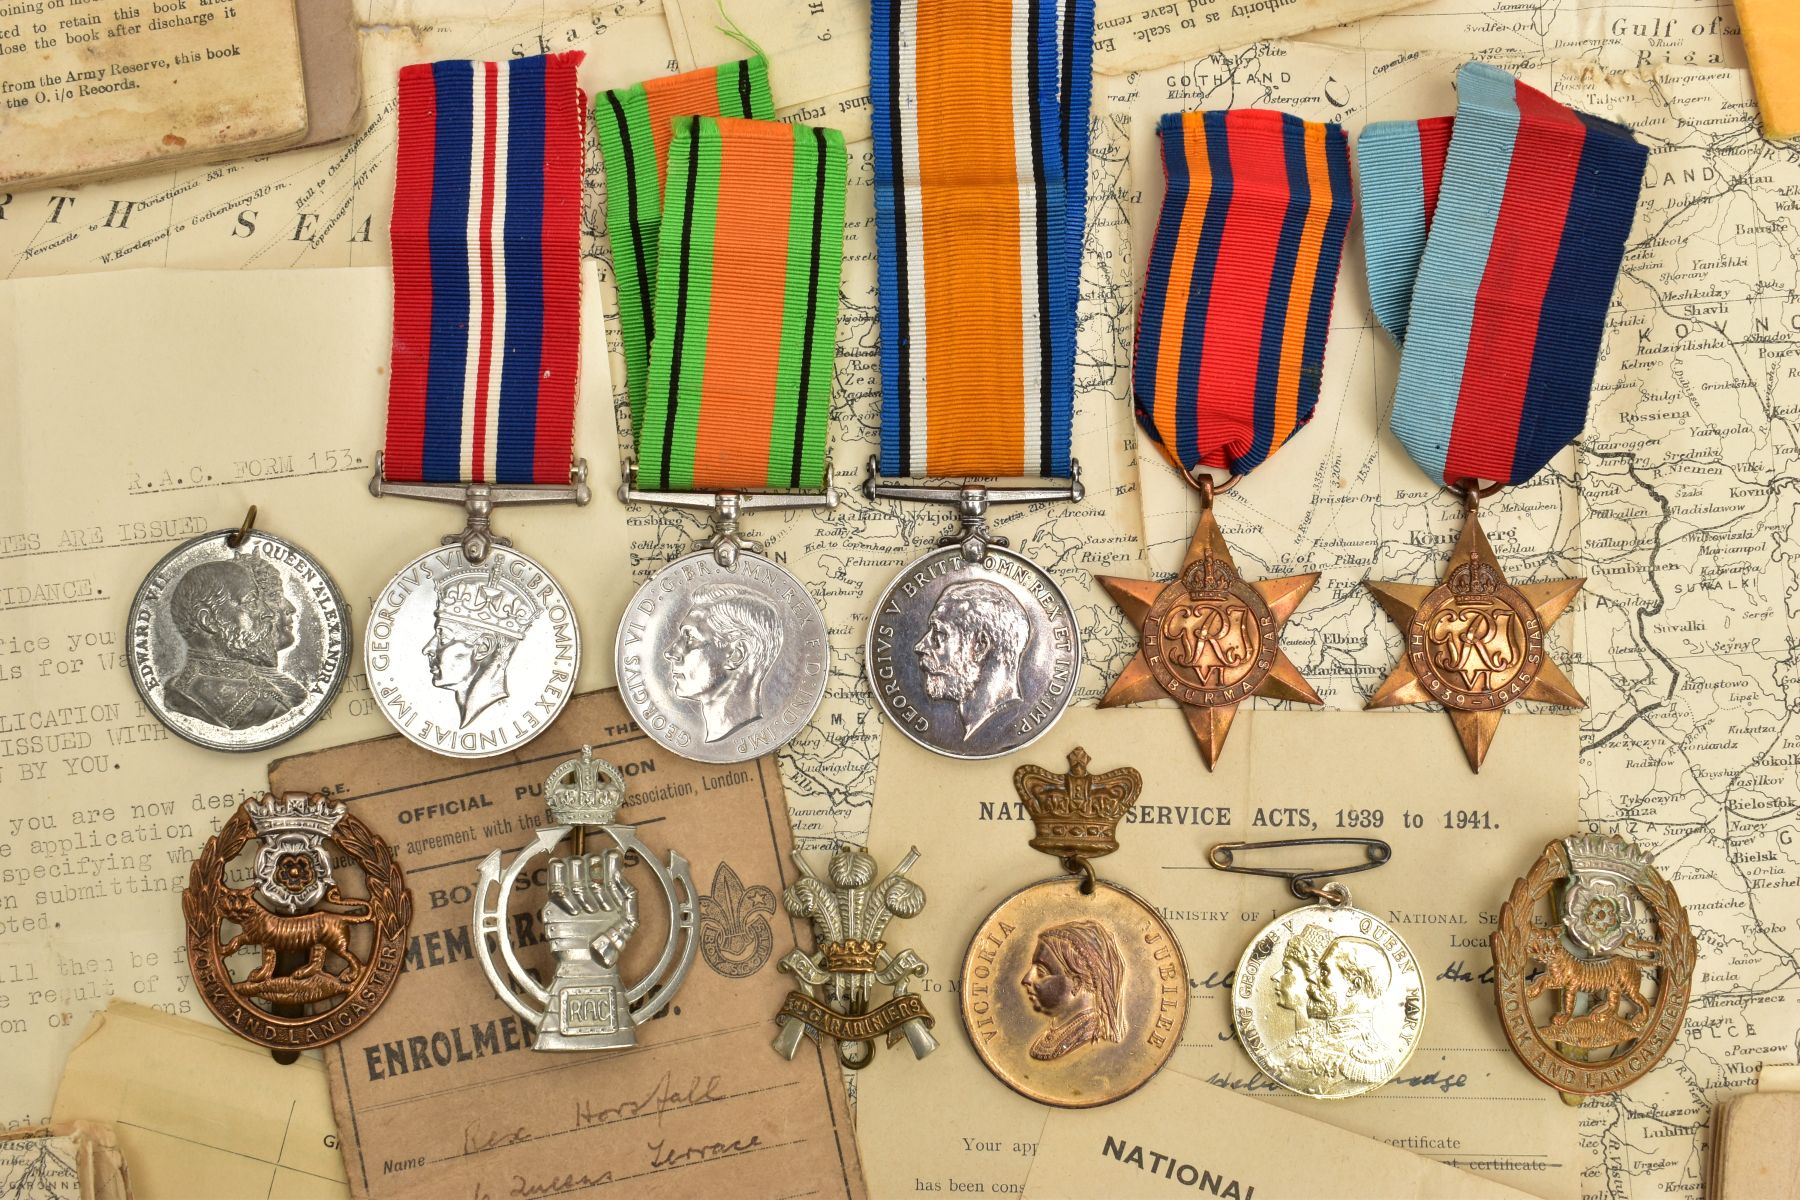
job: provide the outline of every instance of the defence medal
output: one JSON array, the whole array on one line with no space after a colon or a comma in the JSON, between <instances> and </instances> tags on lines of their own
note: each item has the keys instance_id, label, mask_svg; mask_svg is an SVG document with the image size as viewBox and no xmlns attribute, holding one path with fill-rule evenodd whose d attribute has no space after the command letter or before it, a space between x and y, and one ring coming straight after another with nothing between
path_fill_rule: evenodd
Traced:
<instances>
[{"instance_id":1,"label":"defence medal","mask_svg":"<svg viewBox=\"0 0 1800 1200\"><path fill-rule=\"evenodd\" d=\"M255 529L257 509L251 505L239 529L214 531L182 543L158 561L138 589L129 612L126 643L132 679L146 707L165 727L191 742L215 750L256 751L284 742L317 721L332 703L349 669L349 612L338 587L322 566L299 546Z\"/></svg>"},{"instance_id":2,"label":"defence medal","mask_svg":"<svg viewBox=\"0 0 1800 1200\"><path fill-rule=\"evenodd\" d=\"M891 1049L903 1036L919 1059L938 1047L930 1029L935 1022L919 996L909 990L912 976L925 976L928 967L910 948L890 953L882 936L893 917L914 918L925 908L925 891L907 875L920 855L916 847L890 872L877 883L875 860L861 847L844 846L832 853L824 880L812 871L797 849L793 855L802 877L784 891L784 904L791 916L812 920L816 947L812 955L794 949L779 963L780 970L794 975L800 986L789 994L777 1015L782 1027L773 1044L783 1058L794 1059L804 1036L835 1038L839 1062L847 1069L859 1069L873 1060L877 1037L885 1034ZM871 1010L873 988L879 984L893 989L890 1000Z\"/></svg>"},{"instance_id":3,"label":"defence medal","mask_svg":"<svg viewBox=\"0 0 1800 1200\"><path fill-rule=\"evenodd\" d=\"M1449 712L1472 770L1479 770L1506 707L1520 699L1579 709L1585 702L1544 648L1545 633L1570 605L1584 581L1572 578L1519 586L1508 582L1478 521L1477 502L1503 486L1527 481L1582 431L1605 321L1649 154L1623 126L1576 112L1492 66L1470 62L1459 71L1457 117L1371 124L1358 142L1371 295L1377 318L1403 350L1392 415L1393 431L1422 470L1462 496L1466 520L1442 584L1368 583L1404 638L1404 658L1369 700L1369 708L1438 702Z\"/></svg>"},{"instance_id":4,"label":"defence medal","mask_svg":"<svg viewBox=\"0 0 1800 1200\"><path fill-rule=\"evenodd\" d=\"M1286 879L1295 897L1312 903L1278 916L1255 935L1238 963L1231 993L1233 1024L1239 1041L1262 1074L1287 1090L1316 1099L1345 1099L1374 1091L1398 1075L1418 1044L1425 1017L1425 986L1416 958L1399 934L1373 914L1352 906L1350 891L1337 881L1320 885L1321 880L1373 869L1390 861L1391 847L1373 838L1311 838L1269 842L1217 844L1208 854L1217 869ZM1272 849L1318 845L1354 845L1366 849L1367 861L1347 868L1326 870L1246 867L1236 862L1239 854Z\"/></svg>"},{"instance_id":5,"label":"defence medal","mask_svg":"<svg viewBox=\"0 0 1800 1200\"><path fill-rule=\"evenodd\" d=\"M1673 888L1654 867L1651 856L1623 837L1587 834L1550 842L1529 872L1514 883L1491 939L1495 969L1495 997L1501 1024L1514 1051L1532 1073L1578 1105L1582 1097L1621 1090L1651 1070L1680 1035L1690 995L1697 948L1686 913Z\"/></svg>"},{"instance_id":6,"label":"defence medal","mask_svg":"<svg viewBox=\"0 0 1800 1200\"><path fill-rule=\"evenodd\" d=\"M245 801L194 861L182 898L189 968L199 993L214 1016L240 1036L277 1051L282 1059L345 1037L375 1013L402 972L413 900L389 846L343 806L320 795L290 793ZM226 870L253 838L259 843L248 887L231 887ZM259 950L261 961L240 980L226 961L239 950ZM363 883L347 896L334 874L334 858L355 868Z\"/></svg>"},{"instance_id":7,"label":"defence medal","mask_svg":"<svg viewBox=\"0 0 1800 1200\"><path fill-rule=\"evenodd\" d=\"M656 267L655 320L642 403L633 405L635 456L625 467L621 500L710 510L715 532L706 545L662 567L636 591L621 620L614 654L621 694L638 726L661 745L689 759L720 763L746 762L785 745L808 724L823 699L830 663L821 605L737 525L747 511L836 506L826 453L837 329L846 157L839 131L730 117L680 116L667 149L668 183ZM638 141L628 120L602 139L612 182L629 183L631 164L656 162L648 134ZM643 102L611 94L597 112L629 113ZM626 250L614 225L614 260Z\"/></svg>"},{"instance_id":8,"label":"defence medal","mask_svg":"<svg viewBox=\"0 0 1800 1200\"><path fill-rule=\"evenodd\" d=\"M877 1L872 14L872 103L880 286L882 417L880 457L871 461L864 496L954 505L959 523L933 550L905 567L875 604L865 644L866 676L887 721L921 745L951 757L981 760L1018 750L1048 731L1072 698L1082 658L1080 627L1056 578L987 527L992 504L1079 502L1085 494L1070 446L1073 397L1074 321L1084 229L1093 16L1091 0L1027 0L1022 6L968 5L959 0ZM966 478L1030 477L1045 483L1002 487ZM994 81L976 90L962 86L967 78ZM923 478L965 478L961 483L920 483Z\"/></svg>"},{"instance_id":9,"label":"defence medal","mask_svg":"<svg viewBox=\"0 0 1800 1200\"><path fill-rule=\"evenodd\" d=\"M978 929L964 959L960 992L961 1012L969 1037L984 1065L1012 1089L1040 1103L1071 1109L1109 1104L1139 1089L1161 1068L1180 1040L1189 1001L1186 960L1173 933L1149 904L1121 886L1097 876L1091 860L1117 850L1116 828L1142 790L1141 775L1130 766L1090 775L1088 752L1078 747L1068 754L1069 773L1059 774L1028 764L1014 772L1015 789L1037 828L1030 846L1059 860L1067 875L1034 883L1005 899Z\"/></svg>"},{"instance_id":10,"label":"defence medal","mask_svg":"<svg viewBox=\"0 0 1800 1200\"><path fill-rule=\"evenodd\" d=\"M584 746L580 757L560 764L546 778L544 793L551 822L502 870L502 852L493 850L480 864L474 907L477 957L499 999L535 1030L533 1050L619 1050L637 1045L636 1029L668 1006L690 969L697 947L698 906L687 860L675 852L663 863L638 837L634 826L615 822L626 795L622 773ZM540 855L548 855L548 899L540 913L546 939L555 956L554 974L547 989L517 958L508 904L528 866ZM667 909L668 929L663 948L651 971L630 984L622 976L621 959L639 924L639 894L624 870L641 862L653 872ZM590 830L604 834L613 844L595 855L586 846ZM567 838L571 853L554 853Z\"/></svg>"},{"instance_id":11,"label":"defence medal","mask_svg":"<svg viewBox=\"0 0 1800 1200\"><path fill-rule=\"evenodd\" d=\"M1269 110L1246 109L1166 114L1159 127L1167 186L1146 278L1132 382L1139 425L1201 499L1199 520L1177 578L1168 582L1100 576L1101 582L1140 634L1140 650L1099 703L1106 708L1168 698L1181 705L1207 768L1215 766L1239 705L1254 696L1316 705L1322 701L1280 647L1280 631L1320 576L1315 572L1256 583L1241 576L1215 519L1215 498L1239 483L1310 421L1317 407L1332 303L1352 201L1347 143L1341 127ZM1215 486L1213 471L1230 472Z\"/></svg>"},{"instance_id":12,"label":"defence medal","mask_svg":"<svg viewBox=\"0 0 1800 1200\"><path fill-rule=\"evenodd\" d=\"M409 66L400 71L398 169L392 230L395 289L395 329L385 447L370 485L372 493L460 504L466 511L465 529L403 566L376 598L363 646L368 680L378 707L404 736L427 749L452 757L480 758L515 750L548 727L573 693L581 655L574 606L550 572L490 528L495 506L589 501L585 462L573 461L573 425L579 352L581 176L585 113L575 75L581 52L502 62L447 61Z\"/></svg>"}]
</instances>

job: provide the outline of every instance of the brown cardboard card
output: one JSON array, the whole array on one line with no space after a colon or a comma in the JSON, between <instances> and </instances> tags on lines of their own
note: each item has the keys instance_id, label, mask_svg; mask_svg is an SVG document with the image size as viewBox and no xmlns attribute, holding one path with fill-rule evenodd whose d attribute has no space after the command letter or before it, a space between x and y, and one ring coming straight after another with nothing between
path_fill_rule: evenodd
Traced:
<instances>
[{"instance_id":1,"label":"brown cardboard card","mask_svg":"<svg viewBox=\"0 0 1800 1200\"><path fill-rule=\"evenodd\" d=\"M305 0L297 6L298 28L304 74L308 128L300 145L309 146L334 141L361 131L364 121L360 43L353 0Z\"/></svg>"},{"instance_id":2,"label":"brown cardboard card","mask_svg":"<svg viewBox=\"0 0 1800 1200\"><path fill-rule=\"evenodd\" d=\"M294 0L204 4L199 0L65 0L51 7L42 3L0 5L0 104L0 185L66 183L150 167L174 158L186 162L266 152L299 143L309 124Z\"/></svg>"},{"instance_id":3,"label":"brown cardboard card","mask_svg":"<svg viewBox=\"0 0 1800 1200\"><path fill-rule=\"evenodd\" d=\"M396 736L282 760L271 771L274 791L320 790L343 802L395 849L414 895L415 915L404 974L379 1014L324 1052L348 1175L359 1198L624 1195L651 1200L694 1195L864 1197L844 1081L832 1051L808 1040L792 1062L773 1051L774 1017L791 983L775 966L795 945L796 925L778 906L790 864L791 831L774 757L739 765L694 764L658 747L630 721L614 690L577 696L549 729L516 754L481 760L443 759ZM530 1049L534 1029L497 999L474 951L474 896L480 862L497 848L509 863L546 822L542 785L555 766L579 755L584 743L623 772L628 796L619 816L665 862L672 849L688 860L699 899L699 953L667 1013L638 1027L636 1048L604 1052L541 1052ZM511 900L506 921L525 967L550 980L552 960L538 915L545 903L546 858L538 857ZM638 892L641 923L621 962L625 981L634 982L655 964L669 927L660 888L645 864L626 871Z\"/></svg>"}]
</instances>

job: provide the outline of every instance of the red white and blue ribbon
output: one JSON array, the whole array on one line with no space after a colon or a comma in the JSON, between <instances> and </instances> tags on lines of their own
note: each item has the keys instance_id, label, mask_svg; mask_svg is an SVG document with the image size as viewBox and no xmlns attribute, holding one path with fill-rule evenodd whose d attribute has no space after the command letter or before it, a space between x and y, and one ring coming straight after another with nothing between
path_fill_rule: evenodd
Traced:
<instances>
[{"instance_id":1,"label":"red white and blue ribbon","mask_svg":"<svg viewBox=\"0 0 1800 1200\"><path fill-rule=\"evenodd\" d=\"M1353 200L1347 143L1342 128L1270 110L1242 109L1166 114L1159 124L1167 188L1152 247L1140 313L1133 379L1137 419L1168 459L1190 476L1205 466L1244 475L1264 461L1312 418L1319 395L1330 315Z\"/></svg>"},{"instance_id":2,"label":"red white and blue ribbon","mask_svg":"<svg viewBox=\"0 0 1800 1200\"><path fill-rule=\"evenodd\" d=\"M579 356L581 196L586 107L575 78L581 52L498 62L447 61L404 67L399 80L399 146L391 241L395 287L395 325L384 470L391 481L567 483L570 476Z\"/></svg>"},{"instance_id":3,"label":"red white and blue ribbon","mask_svg":"<svg viewBox=\"0 0 1800 1200\"><path fill-rule=\"evenodd\" d=\"M1370 290L1378 320L1404 348L1391 423L1400 441L1427 474L1450 485L1482 480L1516 484L1530 478L1582 431L1605 322L1649 154L1628 128L1569 108L1493 66L1470 62L1458 74L1459 103L1453 126L1439 119L1371 124L1359 138L1358 153Z\"/></svg>"}]
</instances>

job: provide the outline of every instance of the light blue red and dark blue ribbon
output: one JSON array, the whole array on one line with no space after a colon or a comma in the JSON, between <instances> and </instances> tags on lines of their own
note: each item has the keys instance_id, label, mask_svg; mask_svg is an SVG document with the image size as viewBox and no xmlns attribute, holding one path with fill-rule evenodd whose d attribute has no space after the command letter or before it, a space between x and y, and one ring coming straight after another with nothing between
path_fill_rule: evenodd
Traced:
<instances>
[{"instance_id":1,"label":"light blue red and dark blue ribbon","mask_svg":"<svg viewBox=\"0 0 1800 1200\"><path fill-rule=\"evenodd\" d=\"M1317 403L1333 297L1353 202L1346 138L1341 128L1270 110L1247 109L1166 114L1159 124L1167 188L1153 244L1140 311L1133 393L1139 422L1173 463L1190 475L1204 466L1245 474L1264 461L1312 417Z\"/></svg>"},{"instance_id":2,"label":"light blue red and dark blue ribbon","mask_svg":"<svg viewBox=\"0 0 1800 1200\"><path fill-rule=\"evenodd\" d=\"M1084 224L1094 0L872 0L871 61L883 394L880 470L887 475L1069 476L1075 315Z\"/></svg>"},{"instance_id":3,"label":"light blue red and dark blue ribbon","mask_svg":"<svg viewBox=\"0 0 1800 1200\"><path fill-rule=\"evenodd\" d=\"M568 483L579 355L581 191L586 108L575 78L580 51L504 62L447 61L409 66L400 71L397 174L391 238L395 288L395 325L384 469L389 480L450 482Z\"/></svg>"},{"instance_id":4,"label":"light blue red and dark blue ribbon","mask_svg":"<svg viewBox=\"0 0 1800 1200\"><path fill-rule=\"evenodd\" d=\"M1481 479L1514 484L1530 478L1581 432L1586 416L1604 324L1640 192L1648 151L1626 127L1569 108L1493 66L1470 62L1459 71L1456 118L1372 124L1360 136L1358 149L1370 289L1377 318L1403 348L1392 421L1397 436L1426 473L1450 485Z\"/></svg>"}]
</instances>

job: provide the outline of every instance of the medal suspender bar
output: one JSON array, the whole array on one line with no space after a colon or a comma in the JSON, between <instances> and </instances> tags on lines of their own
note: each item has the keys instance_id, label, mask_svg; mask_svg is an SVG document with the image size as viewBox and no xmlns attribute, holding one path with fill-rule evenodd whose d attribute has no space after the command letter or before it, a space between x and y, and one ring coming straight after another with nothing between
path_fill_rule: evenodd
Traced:
<instances>
[{"instance_id":1,"label":"medal suspender bar","mask_svg":"<svg viewBox=\"0 0 1800 1200\"><path fill-rule=\"evenodd\" d=\"M409 66L400 72L398 168L392 233L395 286L395 330L386 441L370 486L372 493L463 505L465 528L404 566L376 599L364 645L369 684L384 715L413 742L444 755L476 759L515 749L548 726L573 692L581 648L572 603L548 571L491 530L495 506L589 501L585 463L573 462L573 426L579 358L581 181L586 107L575 78L581 52L500 62L447 61Z\"/></svg>"},{"instance_id":2,"label":"medal suspender bar","mask_svg":"<svg viewBox=\"0 0 1800 1200\"><path fill-rule=\"evenodd\" d=\"M1070 455L1075 314L1085 211L1085 177L1093 13L1091 0L874 0L871 62L882 341L882 448L863 487L866 497L954 504L960 524L888 587L871 617L865 667L885 718L918 743L953 758L989 758L1020 749L1050 729L1072 697L1082 655L1079 628L1056 579L987 529L986 512L992 504L1078 502L1084 497L1079 465ZM975 480L1035 477L1045 482L1002 487Z\"/></svg>"},{"instance_id":3,"label":"medal suspender bar","mask_svg":"<svg viewBox=\"0 0 1800 1200\"><path fill-rule=\"evenodd\" d=\"M634 409L635 457L625 465L621 500L709 510L715 527L708 543L661 568L633 597L620 624L615 656L622 695L635 720L657 743L692 760L723 763L745 762L787 744L811 719L823 698L829 667L827 633L819 603L737 525L744 512L836 506L827 456L843 239L846 155L840 132L767 120L677 115L660 170L665 177L643 399ZM612 234L615 259L638 241L628 216ZM767 109L766 87L749 93L753 109ZM609 166L624 166L622 142L607 151ZM740 73L725 67L694 74L724 78ZM702 95L724 95L721 85L699 88Z\"/></svg>"}]
</instances>

